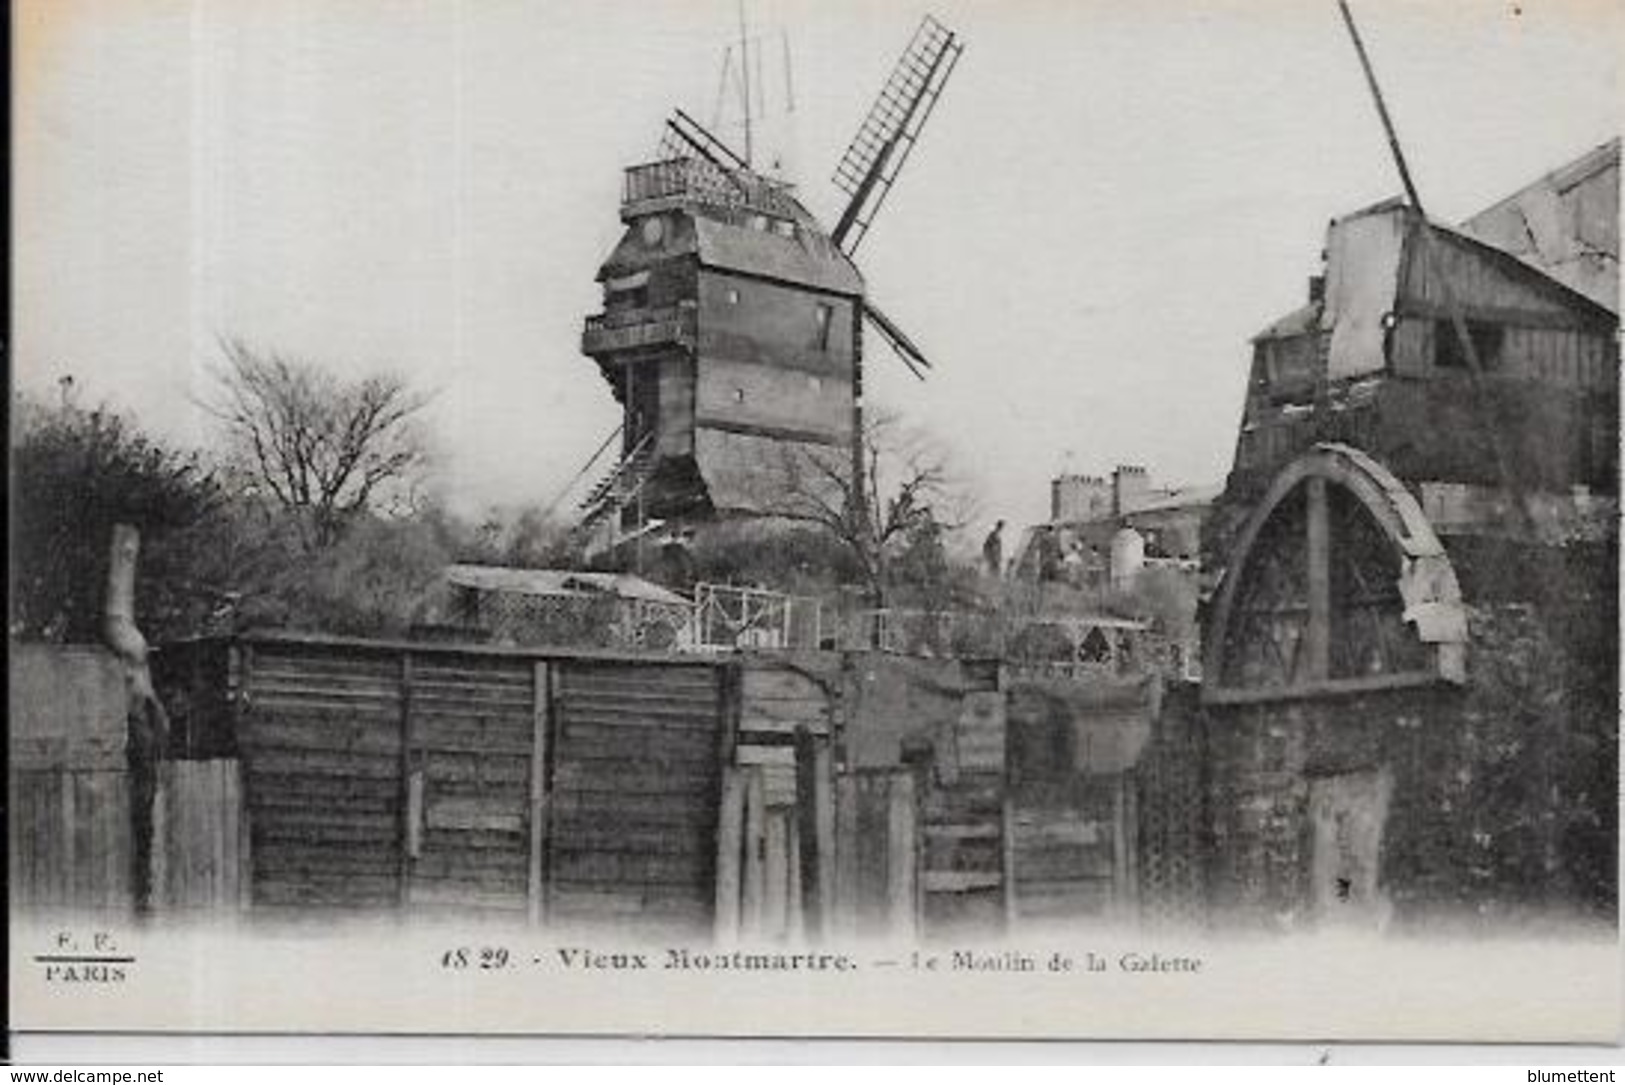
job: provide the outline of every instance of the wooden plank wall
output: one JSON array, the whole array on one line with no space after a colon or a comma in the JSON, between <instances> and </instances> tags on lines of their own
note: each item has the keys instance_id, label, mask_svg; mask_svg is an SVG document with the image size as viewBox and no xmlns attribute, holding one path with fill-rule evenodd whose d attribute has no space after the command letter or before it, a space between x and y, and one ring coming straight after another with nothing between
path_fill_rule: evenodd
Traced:
<instances>
[{"instance_id":1,"label":"wooden plank wall","mask_svg":"<svg viewBox=\"0 0 1625 1085\"><path fill-rule=\"evenodd\" d=\"M259 644L245 648L246 695L239 735L250 836L251 902L256 909L294 907L328 909L374 909L397 906L403 894L403 675L400 655L287 644Z\"/></svg>"},{"instance_id":2,"label":"wooden plank wall","mask_svg":"<svg viewBox=\"0 0 1625 1085\"><path fill-rule=\"evenodd\" d=\"M465 916L470 909L527 916L530 900L531 777L537 689L532 661L527 658L422 654L412 656L409 687L408 781L410 845L407 864L407 904L418 911L448 909Z\"/></svg>"},{"instance_id":3,"label":"wooden plank wall","mask_svg":"<svg viewBox=\"0 0 1625 1085\"><path fill-rule=\"evenodd\" d=\"M923 845L922 876L923 920L928 936L985 935L1004 929L1007 921L1007 787L1005 774L1007 718L1004 692L996 689L965 692L951 727L940 727L932 761L934 770L921 802Z\"/></svg>"},{"instance_id":4,"label":"wooden plank wall","mask_svg":"<svg viewBox=\"0 0 1625 1085\"><path fill-rule=\"evenodd\" d=\"M704 662L565 660L454 649L270 641L244 645L246 695L239 728L250 839L251 901L256 908L381 909L478 911L570 925L608 923L618 928L708 926L712 920L726 669Z\"/></svg>"},{"instance_id":5,"label":"wooden plank wall","mask_svg":"<svg viewBox=\"0 0 1625 1085\"><path fill-rule=\"evenodd\" d=\"M133 862L130 782L127 772L35 769L11 770L8 823L12 909L19 911L48 910L53 913L125 911L133 906Z\"/></svg>"},{"instance_id":6,"label":"wooden plank wall","mask_svg":"<svg viewBox=\"0 0 1625 1085\"><path fill-rule=\"evenodd\" d=\"M1122 775L1084 777L1038 793L1016 794L1011 807L1011 839L1013 883L1012 911L1015 921L1043 923L1084 918L1101 920L1123 918L1133 907L1132 847L1132 811L1126 807L1130 789Z\"/></svg>"},{"instance_id":7,"label":"wooden plank wall","mask_svg":"<svg viewBox=\"0 0 1625 1085\"><path fill-rule=\"evenodd\" d=\"M551 921L567 924L611 923L621 930L710 929L713 923L723 736L721 670L709 664L690 666L572 661L561 663L553 708L555 726L548 848L549 883L547 909Z\"/></svg>"},{"instance_id":8,"label":"wooden plank wall","mask_svg":"<svg viewBox=\"0 0 1625 1085\"><path fill-rule=\"evenodd\" d=\"M223 915L239 910L247 890L247 825L243 818L238 762L223 760L161 762L153 810L152 907L162 911L209 910Z\"/></svg>"}]
</instances>

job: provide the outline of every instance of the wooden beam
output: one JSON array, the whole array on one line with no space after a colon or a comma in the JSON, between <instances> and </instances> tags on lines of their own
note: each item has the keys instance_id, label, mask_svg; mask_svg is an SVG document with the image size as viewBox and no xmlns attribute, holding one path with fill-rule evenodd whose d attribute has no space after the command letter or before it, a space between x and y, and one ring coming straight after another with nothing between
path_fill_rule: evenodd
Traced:
<instances>
[{"instance_id":1,"label":"wooden beam","mask_svg":"<svg viewBox=\"0 0 1625 1085\"><path fill-rule=\"evenodd\" d=\"M148 856L148 908L155 913L182 902L176 900L171 888L171 874L168 861L175 830L171 817L174 800L174 778L176 761L160 761L157 766L152 811L151 843Z\"/></svg>"},{"instance_id":2,"label":"wooden beam","mask_svg":"<svg viewBox=\"0 0 1625 1085\"><path fill-rule=\"evenodd\" d=\"M1005 929L1007 933L1014 931L1019 919L1019 908L1017 895L1014 800L1007 786L1002 804L1000 834L1002 882Z\"/></svg>"},{"instance_id":3,"label":"wooden beam","mask_svg":"<svg viewBox=\"0 0 1625 1085\"><path fill-rule=\"evenodd\" d=\"M400 779L399 783L400 823L398 870L398 902L403 909L409 902L409 889L411 877L412 855L416 831L414 820L414 791L412 783L412 707L413 659L410 652L402 652L399 679L401 747L399 761ZM421 800L420 789L416 797Z\"/></svg>"},{"instance_id":4,"label":"wooden beam","mask_svg":"<svg viewBox=\"0 0 1625 1085\"><path fill-rule=\"evenodd\" d=\"M789 812L781 809L765 810L762 835L763 841L763 883L762 902L763 918L761 934L770 941L782 941L789 931L789 884L791 875L789 839Z\"/></svg>"},{"instance_id":5,"label":"wooden beam","mask_svg":"<svg viewBox=\"0 0 1625 1085\"><path fill-rule=\"evenodd\" d=\"M1326 479L1316 476L1306 480L1307 518L1307 588L1309 612L1304 645L1307 655L1308 677L1316 681L1330 676L1330 531Z\"/></svg>"},{"instance_id":6,"label":"wooden beam","mask_svg":"<svg viewBox=\"0 0 1625 1085\"><path fill-rule=\"evenodd\" d=\"M829 739L816 742L814 749L813 788L811 797L815 818L814 835L816 851L817 914L815 921L819 936L826 942L833 937L837 889L837 850L835 784Z\"/></svg>"},{"instance_id":7,"label":"wooden beam","mask_svg":"<svg viewBox=\"0 0 1625 1085\"><path fill-rule=\"evenodd\" d=\"M1244 688L1215 687L1204 691L1204 702L1219 705L1237 705L1328 696L1349 695L1421 688L1449 684L1440 674L1433 671L1410 671L1303 682L1289 686L1275 686Z\"/></svg>"},{"instance_id":8,"label":"wooden beam","mask_svg":"<svg viewBox=\"0 0 1625 1085\"><path fill-rule=\"evenodd\" d=\"M861 905L858 818L859 808L858 779L849 773L835 778L835 826L838 838L835 854L835 897L830 919L826 925L847 936L856 935L860 929L859 913Z\"/></svg>"},{"instance_id":9,"label":"wooden beam","mask_svg":"<svg viewBox=\"0 0 1625 1085\"><path fill-rule=\"evenodd\" d=\"M532 752L531 757L529 801L529 860L527 896L529 921L533 926L543 924L547 918L544 853L549 824L547 762L551 723L551 669L548 663L538 660L533 666Z\"/></svg>"},{"instance_id":10,"label":"wooden beam","mask_svg":"<svg viewBox=\"0 0 1625 1085\"><path fill-rule=\"evenodd\" d=\"M766 827L765 784L761 768L754 767L739 770L744 774L745 808L743 842L744 859L741 900L741 933L747 938L759 938L763 934L766 891L765 851L766 847Z\"/></svg>"},{"instance_id":11,"label":"wooden beam","mask_svg":"<svg viewBox=\"0 0 1625 1085\"><path fill-rule=\"evenodd\" d=\"M740 933L741 869L744 809L744 793L740 770L732 766L724 766L723 773L720 812L717 841L715 931L718 942L725 944L738 939Z\"/></svg>"},{"instance_id":12,"label":"wooden beam","mask_svg":"<svg viewBox=\"0 0 1625 1085\"><path fill-rule=\"evenodd\" d=\"M819 914L823 901L819 879L820 843L818 835L817 780L817 759L814 738L806 725L798 725L795 732L796 803L794 809L793 835L795 860L792 870L792 878L797 886L795 899L815 916Z\"/></svg>"},{"instance_id":13,"label":"wooden beam","mask_svg":"<svg viewBox=\"0 0 1625 1085\"><path fill-rule=\"evenodd\" d=\"M918 866L920 861L917 830L914 777L909 772L898 772L890 776L888 791L887 824L887 843L888 937L910 939L916 937L918 925Z\"/></svg>"},{"instance_id":14,"label":"wooden beam","mask_svg":"<svg viewBox=\"0 0 1625 1085\"><path fill-rule=\"evenodd\" d=\"M787 908L787 938L794 944L802 944L806 939L805 898L807 883L800 875L803 868L802 845L802 823L792 817L787 817L789 872L787 880L788 903Z\"/></svg>"}]
</instances>

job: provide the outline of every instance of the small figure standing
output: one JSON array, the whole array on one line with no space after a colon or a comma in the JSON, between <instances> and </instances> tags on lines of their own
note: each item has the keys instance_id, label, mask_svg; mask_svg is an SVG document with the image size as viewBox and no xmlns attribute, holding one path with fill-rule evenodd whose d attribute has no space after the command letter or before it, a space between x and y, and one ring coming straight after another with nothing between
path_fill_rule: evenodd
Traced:
<instances>
[{"instance_id":1,"label":"small figure standing","mask_svg":"<svg viewBox=\"0 0 1625 1085\"><path fill-rule=\"evenodd\" d=\"M995 526L985 539L982 550L984 564L989 575L996 577L1001 575L1003 567L1002 552L1002 531L1006 522L1001 519L997 521Z\"/></svg>"}]
</instances>

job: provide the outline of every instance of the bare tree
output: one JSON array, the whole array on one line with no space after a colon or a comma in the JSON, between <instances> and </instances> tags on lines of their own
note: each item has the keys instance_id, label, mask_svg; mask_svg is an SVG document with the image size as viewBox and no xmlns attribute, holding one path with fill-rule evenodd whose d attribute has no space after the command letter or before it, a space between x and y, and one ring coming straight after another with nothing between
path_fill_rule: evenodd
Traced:
<instances>
[{"instance_id":1,"label":"bare tree","mask_svg":"<svg viewBox=\"0 0 1625 1085\"><path fill-rule=\"evenodd\" d=\"M834 538L849 556L862 577L864 590L873 605L884 605L895 563L923 541L936 546L944 535L965 525L974 513L968 490L953 476L946 453L925 434L905 428L894 415L876 411L865 419L861 486L853 486L851 455L838 451L784 450L783 488L767 507L783 518L817 526Z\"/></svg>"},{"instance_id":2,"label":"bare tree","mask_svg":"<svg viewBox=\"0 0 1625 1085\"><path fill-rule=\"evenodd\" d=\"M223 360L213 369L214 386L203 406L222 423L236 463L275 504L296 515L307 546L321 549L336 542L353 515L408 492L428 463L428 446L416 419L429 400L394 373L375 373L347 380L316 364L254 349L239 339L222 339Z\"/></svg>"}]
</instances>

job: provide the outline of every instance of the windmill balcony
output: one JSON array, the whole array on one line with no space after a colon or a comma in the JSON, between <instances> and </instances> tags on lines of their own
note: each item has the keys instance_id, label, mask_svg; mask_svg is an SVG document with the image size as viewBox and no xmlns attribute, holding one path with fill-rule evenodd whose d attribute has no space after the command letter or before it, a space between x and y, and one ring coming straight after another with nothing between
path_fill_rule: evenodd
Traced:
<instances>
[{"instance_id":1,"label":"windmill balcony","mask_svg":"<svg viewBox=\"0 0 1625 1085\"><path fill-rule=\"evenodd\" d=\"M697 333L696 310L689 304L661 308L599 313L586 318L582 341L582 353L593 356L669 344L693 347Z\"/></svg>"},{"instance_id":2,"label":"windmill balcony","mask_svg":"<svg viewBox=\"0 0 1625 1085\"><path fill-rule=\"evenodd\" d=\"M706 160L697 158L674 158L628 167L624 175L622 214L623 220L674 203L690 202L716 207L733 208L779 217L794 216L788 197L793 186L766 178L747 170L724 170Z\"/></svg>"}]
</instances>

